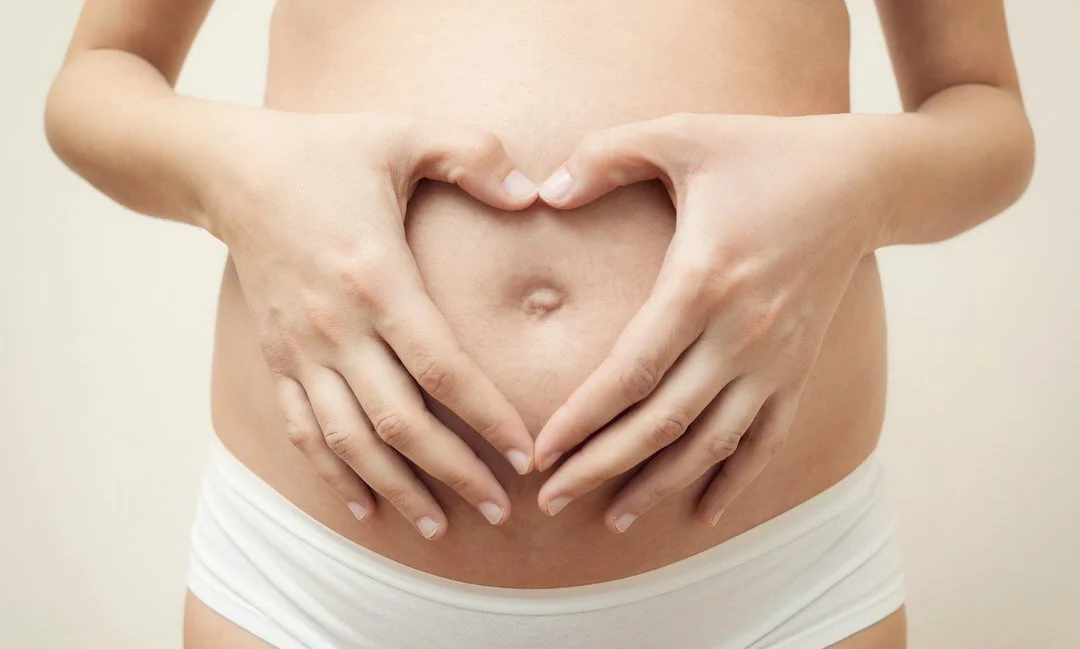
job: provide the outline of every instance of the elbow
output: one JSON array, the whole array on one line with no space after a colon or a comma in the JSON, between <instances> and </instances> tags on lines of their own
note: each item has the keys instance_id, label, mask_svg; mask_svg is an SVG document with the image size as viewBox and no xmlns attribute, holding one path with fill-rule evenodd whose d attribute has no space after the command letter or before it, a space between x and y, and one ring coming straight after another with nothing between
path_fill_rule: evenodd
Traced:
<instances>
[{"instance_id":1,"label":"elbow","mask_svg":"<svg viewBox=\"0 0 1080 649\"><path fill-rule=\"evenodd\" d=\"M87 136L86 132L91 112L88 108L86 99L87 89L93 87L92 79L84 73L82 64L82 54L78 53L73 54L69 53L52 82L45 97L42 124L46 141L51 149L63 163L77 173L81 162L80 157L90 153L91 149L85 141Z\"/></svg>"},{"instance_id":2,"label":"elbow","mask_svg":"<svg viewBox=\"0 0 1080 649\"><path fill-rule=\"evenodd\" d=\"M1010 204L1014 203L1021 198L1031 184L1036 164L1036 141L1033 129L1029 120L1026 115L1022 115L1022 119L1018 128L1018 132L1014 146L1012 169L1011 197Z\"/></svg>"},{"instance_id":3,"label":"elbow","mask_svg":"<svg viewBox=\"0 0 1080 649\"><path fill-rule=\"evenodd\" d=\"M1004 210L1016 202L1024 195L1031 183L1034 174L1036 155L1036 145L1034 131L1021 103L1017 101L1015 105L1015 114L1009 121L1008 132L1009 136L1002 139L1004 145L999 158L1001 160L1000 175L996 181L999 194L1000 210Z\"/></svg>"},{"instance_id":4,"label":"elbow","mask_svg":"<svg viewBox=\"0 0 1080 649\"><path fill-rule=\"evenodd\" d=\"M54 153L66 164L70 166L72 153L71 130L68 106L65 97L65 77L63 69L53 82L49 90L44 104L43 121L44 133L48 144Z\"/></svg>"}]
</instances>

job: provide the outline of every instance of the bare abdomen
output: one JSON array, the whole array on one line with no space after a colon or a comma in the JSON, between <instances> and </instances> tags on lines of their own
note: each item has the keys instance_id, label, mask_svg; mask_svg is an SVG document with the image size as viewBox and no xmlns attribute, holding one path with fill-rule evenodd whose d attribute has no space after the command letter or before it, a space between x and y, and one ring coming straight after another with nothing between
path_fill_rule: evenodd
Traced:
<instances>
[{"instance_id":1,"label":"bare abdomen","mask_svg":"<svg viewBox=\"0 0 1080 649\"><path fill-rule=\"evenodd\" d=\"M532 3L473 2L351 3L334 0L288 0L277 9L267 104L299 111L394 110L472 123L499 134L524 173L539 182L569 154L578 138L593 129L680 112L798 114L847 110L847 23L842 2L648 2ZM641 519L627 535L616 536L601 525L601 514L621 480L579 500L553 520L541 514L534 503L543 476L519 477L471 431L458 430L506 486L514 509L509 523L493 529L462 500L428 479L451 519L448 536L435 543L424 541L388 505L377 519L358 525L321 484L281 434L271 387L230 265L224 278L215 365L214 420L218 433L237 456L298 505L343 534L390 557L443 576L494 585L536 587L577 584L616 578L675 561L723 540L812 496L849 472L874 445L880 428L884 389L884 330L877 267L871 256L860 266L822 350L787 447L717 529L705 529L689 517L703 481ZM657 182L626 187L582 209L563 213L539 205L517 214L496 211L445 185L423 182L410 204L406 231L426 285L465 348L521 413L534 433L605 355L623 327L647 296L675 226L673 208ZM452 425L454 418L431 406Z\"/></svg>"}]
</instances>

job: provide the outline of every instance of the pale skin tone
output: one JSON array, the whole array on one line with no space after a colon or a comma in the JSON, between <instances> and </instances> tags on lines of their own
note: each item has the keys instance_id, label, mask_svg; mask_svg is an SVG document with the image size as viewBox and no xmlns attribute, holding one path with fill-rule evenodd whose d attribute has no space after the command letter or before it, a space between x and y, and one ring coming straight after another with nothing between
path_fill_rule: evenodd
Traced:
<instances>
[{"instance_id":1,"label":"pale skin tone","mask_svg":"<svg viewBox=\"0 0 1080 649\"><path fill-rule=\"evenodd\" d=\"M515 170L496 137L481 129L459 124L419 122L400 115L304 115L228 106L177 98L169 90L208 2L189 3L201 12L161 2L143 2L138 7L157 27L140 42L126 42L111 31L139 21L107 2L88 2L64 72L53 89L48 120L50 140L64 159L119 202L141 211L199 224L226 243L242 274L245 291L259 325L264 355L275 374L288 436L359 520L376 508L369 489L376 489L428 538L438 537L447 527L446 514L401 458L405 456L430 475L444 480L494 524L510 515L506 494L487 466L425 409L418 388L438 398L503 453L520 474L531 469L532 441L516 412L459 347L424 291L404 238L404 206L421 177L455 183L478 199L504 210L522 209L535 201L536 187ZM87 154L99 137L112 137L131 116L153 109L158 127ZM113 98L101 104L69 86L112 74ZM69 122L74 113L90 114L96 130ZM244 150L244 160L234 167L228 148ZM207 151L184 144L187 137L206 143ZM161 53L159 36L175 46ZM164 152L156 148L156 140L174 144ZM122 111L110 110L117 98Z\"/></svg>"},{"instance_id":2,"label":"pale skin tone","mask_svg":"<svg viewBox=\"0 0 1080 649\"><path fill-rule=\"evenodd\" d=\"M724 465L701 500L698 515L711 526L781 447L826 329L859 258L885 245L939 241L975 226L1013 202L1027 184L1033 165L1033 146L1006 40L1000 3L968 2L879 3L908 113L896 116L815 116L795 118L682 115L593 134L541 189L541 198L558 207L574 208L619 185L656 177L664 180L678 209L679 224L652 296L621 336L609 356L548 422L535 442L539 469L546 469L567 450L588 440L542 487L539 504L553 516L578 495L648 459L647 467L619 493L605 517L614 532L624 532L637 517L723 461ZM984 41L970 42L971 24L983 27ZM911 30L915 25L937 25L928 34ZM610 421L630 406L636 409L615 423Z\"/></svg>"},{"instance_id":3,"label":"pale skin tone","mask_svg":"<svg viewBox=\"0 0 1080 649\"><path fill-rule=\"evenodd\" d=\"M859 260L882 246L943 240L990 218L1019 197L1031 173L1033 148L1010 55L1000 2L879 2L905 105L905 115L786 117L681 113L588 133L538 191L494 135L479 125L386 113L303 115L180 98L170 89L209 3L90 1L49 101L49 139L65 161L114 199L138 211L202 226L229 245L274 381L289 437L354 516L369 519L381 495L423 538L441 539L453 522L410 465L448 485L489 522L506 524L511 500L490 467L424 407L420 390L436 397L521 473L551 469L555 455L563 457L536 495L539 508L550 514L644 461L644 469L619 491L602 515L615 533L727 460L700 497L694 515L705 525L713 524L780 449L833 315ZM425 292L403 234L404 207L421 177L455 184L478 200L504 211L524 210L535 203L566 210L593 202L621 185L657 178L665 184L676 210L676 228L652 292L599 366L545 424L534 442L517 411L466 354Z\"/></svg>"},{"instance_id":4,"label":"pale skin tone","mask_svg":"<svg viewBox=\"0 0 1080 649\"><path fill-rule=\"evenodd\" d=\"M649 459L649 464L618 494L606 517L614 531L624 532L635 518L724 461L724 465L701 500L698 514L704 524L715 525L722 513L782 446L828 325L859 260L882 245L935 240L971 226L1002 207L1025 180L1031 152L1025 149L1026 126L1017 96L999 88L957 85L920 103L920 112L901 116L850 116L768 117L680 115L599 133L580 147L564 168L573 170L540 190L549 203L572 209L619 184L661 176L671 189L680 220L652 296L621 336L610 355L548 422L535 443L541 471L567 450L588 440L542 487L539 504L554 516L573 498ZM1017 159L986 159L987 148L1002 147L1001 134L988 137L995 125L1011 125ZM1003 181L976 204L969 199L989 178ZM928 220L914 223L889 217L916 212ZM927 201L921 189L939 188L938 201ZM612 424L612 419L631 406L635 409Z\"/></svg>"}]
</instances>

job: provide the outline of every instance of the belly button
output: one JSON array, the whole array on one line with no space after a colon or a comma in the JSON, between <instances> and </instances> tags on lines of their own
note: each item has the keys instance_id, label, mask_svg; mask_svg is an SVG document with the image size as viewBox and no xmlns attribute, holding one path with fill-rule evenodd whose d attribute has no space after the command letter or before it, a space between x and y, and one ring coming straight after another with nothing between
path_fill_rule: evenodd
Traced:
<instances>
[{"instance_id":1,"label":"belly button","mask_svg":"<svg viewBox=\"0 0 1080 649\"><path fill-rule=\"evenodd\" d=\"M531 316L542 317L556 311L564 305L566 297L563 292L553 288L546 287L530 289L526 292L522 301L522 309L524 313Z\"/></svg>"}]
</instances>

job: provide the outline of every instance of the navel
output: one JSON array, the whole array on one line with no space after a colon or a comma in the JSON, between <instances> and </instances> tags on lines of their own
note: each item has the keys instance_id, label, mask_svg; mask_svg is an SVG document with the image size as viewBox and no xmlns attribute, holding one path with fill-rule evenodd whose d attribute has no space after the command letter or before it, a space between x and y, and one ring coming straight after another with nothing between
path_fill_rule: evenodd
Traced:
<instances>
[{"instance_id":1,"label":"navel","mask_svg":"<svg viewBox=\"0 0 1080 649\"><path fill-rule=\"evenodd\" d=\"M541 318L554 312L561 308L566 300L566 295L563 291L550 287L534 287L527 290L522 300L522 310L527 315Z\"/></svg>"}]
</instances>

